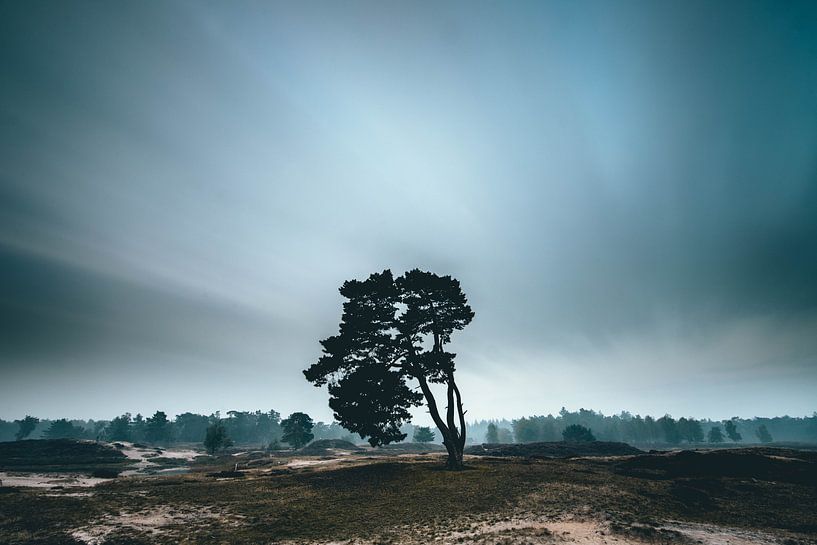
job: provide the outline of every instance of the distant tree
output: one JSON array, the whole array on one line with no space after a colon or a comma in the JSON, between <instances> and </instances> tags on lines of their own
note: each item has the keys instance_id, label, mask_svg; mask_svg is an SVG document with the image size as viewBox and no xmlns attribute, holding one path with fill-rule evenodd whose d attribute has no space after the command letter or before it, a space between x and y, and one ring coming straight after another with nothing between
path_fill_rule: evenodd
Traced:
<instances>
[{"instance_id":1,"label":"distant tree","mask_svg":"<svg viewBox=\"0 0 817 545\"><path fill-rule=\"evenodd\" d=\"M132 441L137 442L141 441L145 439L146 425L146 421L143 416L139 413L133 418L131 428L131 435Z\"/></svg>"},{"instance_id":2,"label":"distant tree","mask_svg":"<svg viewBox=\"0 0 817 545\"><path fill-rule=\"evenodd\" d=\"M390 270L370 275L366 281L350 280L341 285L340 292L345 299L339 334L322 340L323 356L303 373L316 386L329 385L330 405L342 426L367 438L372 446L403 440L406 436L399 427L411 417L409 408L425 403L448 451L448 469L461 469L466 436L466 423L460 391L455 381L455 354L444 350L453 333L469 324L474 315L457 279L415 269L395 279ZM433 384L445 385L447 405L442 415L431 388ZM422 394L417 392L406 383L416 379Z\"/></svg>"},{"instance_id":3,"label":"distant tree","mask_svg":"<svg viewBox=\"0 0 817 545\"><path fill-rule=\"evenodd\" d=\"M65 419L60 419L52 422L49 427L45 432L45 437L49 439L67 438L78 439L82 437L84 433L83 428L76 426L71 422Z\"/></svg>"},{"instance_id":4,"label":"distant tree","mask_svg":"<svg viewBox=\"0 0 817 545\"><path fill-rule=\"evenodd\" d=\"M503 427L498 427L498 439L499 443L505 444L509 444L514 443L514 437L512 432L509 428Z\"/></svg>"},{"instance_id":5,"label":"distant tree","mask_svg":"<svg viewBox=\"0 0 817 545\"><path fill-rule=\"evenodd\" d=\"M742 440L742 435L737 431L737 427L735 421L737 419L732 419L724 422L724 426L726 433L730 440L737 442Z\"/></svg>"},{"instance_id":6,"label":"distant tree","mask_svg":"<svg viewBox=\"0 0 817 545\"><path fill-rule=\"evenodd\" d=\"M156 411L152 417L150 417L146 420L145 431L145 440L152 443L160 443L167 442L170 437L170 424L166 414L162 411Z\"/></svg>"},{"instance_id":7,"label":"distant tree","mask_svg":"<svg viewBox=\"0 0 817 545\"><path fill-rule=\"evenodd\" d=\"M21 440L26 438L34 431L36 427L39 422L38 418L27 415L21 420L16 420L15 423L20 427L15 435L16 440Z\"/></svg>"},{"instance_id":8,"label":"distant tree","mask_svg":"<svg viewBox=\"0 0 817 545\"><path fill-rule=\"evenodd\" d=\"M430 427L417 427L414 431L413 441L417 443L429 443L434 441L435 437L433 432Z\"/></svg>"},{"instance_id":9,"label":"distant tree","mask_svg":"<svg viewBox=\"0 0 817 545\"><path fill-rule=\"evenodd\" d=\"M693 418L688 419L681 417L677 423L677 431L681 438L689 443L698 443L703 442L704 436L702 427L699 421Z\"/></svg>"},{"instance_id":10,"label":"distant tree","mask_svg":"<svg viewBox=\"0 0 817 545\"><path fill-rule=\"evenodd\" d=\"M131 417L130 413L126 413L113 419L108 426L106 432L107 439L110 441L129 441L131 435L130 431L131 421Z\"/></svg>"},{"instance_id":11,"label":"distant tree","mask_svg":"<svg viewBox=\"0 0 817 545\"><path fill-rule=\"evenodd\" d=\"M540 418L535 416L530 418L521 418L513 421L512 425L514 436L517 442L522 443L528 443L542 440L540 426L537 418Z\"/></svg>"},{"instance_id":12,"label":"distant tree","mask_svg":"<svg viewBox=\"0 0 817 545\"><path fill-rule=\"evenodd\" d=\"M175 441L197 443L205 438L207 429L210 423L208 416L187 412L175 416L174 423Z\"/></svg>"},{"instance_id":13,"label":"distant tree","mask_svg":"<svg viewBox=\"0 0 817 545\"><path fill-rule=\"evenodd\" d=\"M99 441L104 436L105 432L110 424L110 422L102 420L97 421L89 420L88 424L92 424L91 433L95 440Z\"/></svg>"},{"instance_id":14,"label":"distant tree","mask_svg":"<svg viewBox=\"0 0 817 545\"><path fill-rule=\"evenodd\" d=\"M314 425L311 417L304 413L300 412L295 412L281 422L281 426L283 430L282 440L294 448L299 448L309 443L314 437L311 431Z\"/></svg>"},{"instance_id":15,"label":"distant tree","mask_svg":"<svg viewBox=\"0 0 817 545\"><path fill-rule=\"evenodd\" d=\"M232 441L228 436L226 428L222 422L218 421L208 426L205 436L204 445L207 451L211 455L232 445Z\"/></svg>"},{"instance_id":16,"label":"distant tree","mask_svg":"<svg viewBox=\"0 0 817 545\"><path fill-rule=\"evenodd\" d=\"M714 426L709 430L707 438L709 443L723 443L724 439L720 426Z\"/></svg>"},{"instance_id":17,"label":"distant tree","mask_svg":"<svg viewBox=\"0 0 817 545\"><path fill-rule=\"evenodd\" d=\"M670 415L666 415L655 421L660 427L663 433L666 443L673 444L679 444L681 441L681 437L677 423Z\"/></svg>"},{"instance_id":18,"label":"distant tree","mask_svg":"<svg viewBox=\"0 0 817 545\"><path fill-rule=\"evenodd\" d=\"M280 424L280 413L274 410L270 410L265 413L259 411L256 414L256 425L255 429L256 437L262 444L280 440L282 432Z\"/></svg>"},{"instance_id":19,"label":"distant tree","mask_svg":"<svg viewBox=\"0 0 817 545\"><path fill-rule=\"evenodd\" d=\"M567 442L591 442L596 440L590 429L578 424L573 424L566 427L562 432L563 440Z\"/></svg>"},{"instance_id":20,"label":"distant tree","mask_svg":"<svg viewBox=\"0 0 817 545\"><path fill-rule=\"evenodd\" d=\"M499 443L498 429L495 423L492 422L488 424L486 433L485 442L489 444L495 444Z\"/></svg>"},{"instance_id":21,"label":"distant tree","mask_svg":"<svg viewBox=\"0 0 817 545\"><path fill-rule=\"evenodd\" d=\"M772 443L773 439L765 424L761 424L756 430L756 435L761 443Z\"/></svg>"}]
</instances>

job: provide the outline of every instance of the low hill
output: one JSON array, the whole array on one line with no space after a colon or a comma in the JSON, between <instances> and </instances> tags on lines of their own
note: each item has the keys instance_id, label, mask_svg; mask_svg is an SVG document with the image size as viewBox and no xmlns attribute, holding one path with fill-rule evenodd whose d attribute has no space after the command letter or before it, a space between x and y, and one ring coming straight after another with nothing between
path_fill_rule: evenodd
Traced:
<instances>
[{"instance_id":1,"label":"low hill","mask_svg":"<svg viewBox=\"0 0 817 545\"><path fill-rule=\"evenodd\" d=\"M315 441L298 450L298 453L306 455L330 455L339 451L346 451L355 452L363 450L356 445L348 441L339 439L324 439Z\"/></svg>"},{"instance_id":2,"label":"low hill","mask_svg":"<svg viewBox=\"0 0 817 545\"><path fill-rule=\"evenodd\" d=\"M642 451L625 443L613 442L594 441L592 442L547 442L508 444L485 444L473 446L465 449L465 454L487 456L508 456L554 458L561 458L603 456L615 456L643 454Z\"/></svg>"},{"instance_id":3,"label":"low hill","mask_svg":"<svg viewBox=\"0 0 817 545\"><path fill-rule=\"evenodd\" d=\"M127 462L127 457L120 451L108 445L87 441L81 441L70 439L39 439L37 440L26 440L0 443L0 470L25 471L64 471L94 469L100 466L115 467L123 465Z\"/></svg>"},{"instance_id":4,"label":"low hill","mask_svg":"<svg viewBox=\"0 0 817 545\"><path fill-rule=\"evenodd\" d=\"M652 453L633 457L616 464L614 471L621 474L641 478L662 480L684 478L688 479L705 478L748 478L769 481L795 483L817 486L817 453L765 447L757 448L741 448L704 451L692 451L688 450L665 453Z\"/></svg>"}]
</instances>

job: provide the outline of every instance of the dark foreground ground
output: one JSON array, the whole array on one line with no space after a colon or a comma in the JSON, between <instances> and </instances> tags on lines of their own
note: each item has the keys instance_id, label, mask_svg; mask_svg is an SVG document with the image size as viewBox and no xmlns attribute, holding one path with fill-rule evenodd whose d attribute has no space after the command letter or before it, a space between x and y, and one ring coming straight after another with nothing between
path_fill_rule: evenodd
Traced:
<instances>
[{"instance_id":1,"label":"dark foreground ground","mask_svg":"<svg viewBox=\"0 0 817 545\"><path fill-rule=\"evenodd\" d=\"M552 544L563 543L626 545L641 543L662 543L728 545L817 543L817 454L784 449L735 449L706 453L651 454L560 459L537 457L470 456L464 472L444 472L440 455L394 451L378 454L342 451L325 452L320 456L247 453L215 459L196 458L190 473L179 475L139 475L103 481L94 486L53 488L0 487L0 543L106 544L331 543L392 544L411 543Z\"/></svg>"}]
</instances>

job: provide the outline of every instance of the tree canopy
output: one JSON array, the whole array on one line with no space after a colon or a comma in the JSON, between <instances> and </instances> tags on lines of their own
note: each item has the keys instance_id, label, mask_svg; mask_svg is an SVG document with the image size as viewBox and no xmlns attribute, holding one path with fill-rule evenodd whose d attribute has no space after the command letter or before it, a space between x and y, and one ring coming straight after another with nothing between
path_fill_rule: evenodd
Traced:
<instances>
[{"instance_id":1,"label":"tree canopy","mask_svg":"<svg viewBox=\"0 0 817 545\"><path fill-rule=\"evenodd\" d=\"M578 424L572 424L565 428L562 433L564 441L569 442L592 442L596 440L590 429Z\"/></svg>"},{"instance_id":2,"label":"tree canopy","mask_svg":"<svg viewBox=\"0 0 817 545\"><path fill-rule=\"evenodd\" d=\"M203 443L208 453L212 455L218 451L233 445L233 441L229 438L225 425L220 421L216 421L207 427L205 437Z\"/></svg>"},{"instance_id":3,"label":"tree canopy","mask_svg":"<svg viewBox=\"0 0 817 545\"><path fill-rule=\"evenodd\" d=\"M413 441L417 443L428 443L433 442L435 437L433 432L430 427L417 427L414 431Z\"/></svg>"},{"instance_id":4,"label":"tree canopy","mask_svg":"<svg viewBox=\"0 0 817 545\"><path fill-rule=\"evenodd\" d=\"M296 412L280 422L283 430L282 440L295 448L299 448L307 444L313 440L314 436L312 432L314 424L312 418L307 414L300 412Z\"/></svg>"}]
</instances>

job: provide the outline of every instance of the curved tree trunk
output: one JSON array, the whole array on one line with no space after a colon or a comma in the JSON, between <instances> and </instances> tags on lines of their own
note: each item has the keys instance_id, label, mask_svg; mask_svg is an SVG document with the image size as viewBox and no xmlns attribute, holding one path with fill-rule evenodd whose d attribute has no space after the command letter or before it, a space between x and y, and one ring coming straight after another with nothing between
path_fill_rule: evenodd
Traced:
<instances>
[{"instance_id":1,"label":"curved tree trunk","mask_svg":"<svg viewBox=\"0 0 817 545\"><path fill-rule=\"evenodd\" d=\"M448 427L440 415L435 399L425 377L417 377L417 378L427 403L432 418L443 436L443 442L446 447L448 454L448 459L445 467L451 470L459 470L463 469L463 461L464 427L462 433L462 441L455 426ZM448 407L454 407L450 403ZM449 414L453 414L450 409Z\"/></svg>"}]
</instances>

